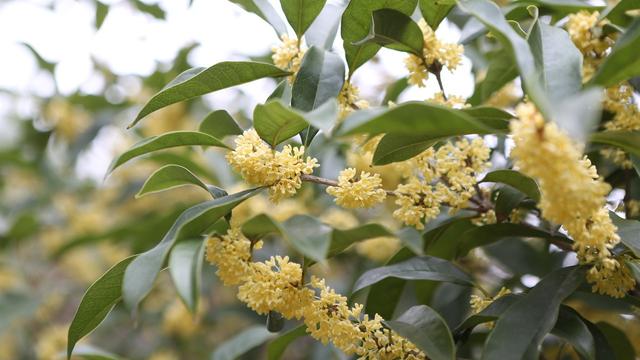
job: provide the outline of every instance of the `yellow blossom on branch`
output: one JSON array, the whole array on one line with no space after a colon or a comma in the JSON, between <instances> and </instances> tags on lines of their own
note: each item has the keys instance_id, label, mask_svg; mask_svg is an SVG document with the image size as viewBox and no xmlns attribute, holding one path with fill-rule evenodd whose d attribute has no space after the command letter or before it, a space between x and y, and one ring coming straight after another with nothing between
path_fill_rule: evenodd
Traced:
<instances>
[{"instance_id":1,"label":"yellow blossom on branch","mask_svg":"<svg viewBox=\"0 0 640 360\"><path fill-rule=\"evenodd\" d=\"M277 202L281 199L295 195L302 183L301 175L312 173L314 168L318 166L316 159L310 157L304 158L304 146L294 147L286 144L281 152L271 148L262 140L254 129L249 129L235 139L236 148L227 154L226 158L229 163L245 180L251 184L269 187L270 200Z\"/></svg>"},{"instance_id":2,"label":"yellow blossom on branch","mask_svg":"<svg viewBox=\"0 0 640 360\"><path fill-rule=\"evenodd\" d=\"M340 113L338 119L340 120L344 119L347 115L356 109L364 109L369 108L369 101L359 98L359 88L347 81L344 84L338 96L338 101Z\"/></svg>"},{"instance_id":3,"label":"yellow blossom on branch","mask_svg":"<svg viewBox=\"0 0 640 360\"><path fill-rule=\"evenodd\" d=\"M369 208L383 201L386 197L386 193L382 188L382 182L379 174L371 174L367 172L362 172L357 176L355 168L348 168L340 172L338 180L338 186L331 186L326 189L327 193L335 197L336 204L346 208Z\"/></svg>"},{"instance_id":4,"label":"yellow blossom on branch","mask_svg":"<svg viewBox=\"0 0 640 360\"><path fill-rule=\"evenodd\" d=\"M463 50L463 46L458 44L441 42L437 37L432 28L427 24L425 20L420 20L418 24L423 32L424 45L422 58L412 54L405 60L405 64L410 74L408 80L409 84L415 85L421 87L425 86L425 82L428 77L428 73L430 69L435 63L438 67L444 66L453 72L460 63Z\"/></svg>"},{"instance_id":5,"label":"yellow blossom on branch","mask_svg":"<svg viewBox=\"0 0 640 360\"><path fill-rule=\"evenodd\" d=\"M587 158L582 156L582 146L575 143L553 123L546 123L533 104L528 103L517 106L516 111L519 120L513 121L510 126L515 146L511 153L519 170L538 181L542 196L539 204L543 217L564 227L575 241L574 247L581 263L594 265L586 278L592 283L594 291L616 297L621 297L636 283L626 270L626 266L611 256L610 250L620 241L616 227L609 218L605 198L611 189L609 185L600 179L595 168Z\"/></svg>"},{"instance_id":6,"label":"yellow blossom on branch","mask_svg":"<svg viewBox=\"0 0 640 360\"><path fill-rule=\"evenodd\" d=\"M218 267L218 274L238 273L239 285L238 298L259 314L265 314L271 311L279 312L287 319L302 319L310 335L325 344L331 342L338 348L350 355L358 355L360 359L425 359L425 356L415 345L383 326L381 316L375 315L372 319L362 313L363 306L359 304L349 306L347 299L325 284L324 280L314 276L308 284L303 283L302 269L299 264L291 262L288 257L275 256L264 262L251 262L250 241L242 236L239 230L232 229L221 239L233 243L244 243L241 247L216 247L216 255L207 256L210 262ZM217 246L219 240L212 236L207 243ZM237 249L247 250L242 252Z\"/></svg>"}]
</instances>

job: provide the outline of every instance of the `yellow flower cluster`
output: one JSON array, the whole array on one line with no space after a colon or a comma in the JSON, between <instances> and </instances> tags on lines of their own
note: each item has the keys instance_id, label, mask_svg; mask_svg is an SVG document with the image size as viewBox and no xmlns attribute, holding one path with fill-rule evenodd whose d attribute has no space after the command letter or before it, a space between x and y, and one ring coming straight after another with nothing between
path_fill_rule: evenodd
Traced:
<instances>
[{"instance_id":1,"label":"yellow flower cluster","mask_svg":"<svg viewBox=\"0 0 640 360\"><path fill-rule=\"evenodd\" d=\"M435 218L440 212L440 207L445 204L455 211L465 206L470 198L475 195L476 176L490 166L489 161L490 150L481 138L476 138L471 141L465 138L454 143L448 142L437 149L429 148L414 160L419 174L410 177L407 183L399 185L395 192L397 196L396 205L400 206L393 214L395 218L418 229L424 229L424 222Z\"/></svg>"},{"instance_id":2,"label":"yellow flower cluster","mask_svg":"<svg viewBox=\"0 0 640 360\"><path fill-rule=\"evenodd\" d=\"M382 182L379 174L371 174L367 172L362 172L357 176L356 168L348 168L341 171L338 178L338 186L331 186L326 189L327 193L335 197L336 204L346 208L369 208L383 201L386 197L386 192L382 188Z\"/></svg>"},{"instance_id":3,"label":"yellow flower cluster","mask_svg":"<svg viewBox=\"0 0 640 360\"><path fill-rule=\"evenodd\" d=\"M445 99L444 92L436 92L433 97L427 100L427 101L442 105L448 107L458 109L465 108L470 106L463 97L454 95L450 95Z\"/></svg>"},{"instance_id":4,"label":"yellow flower cluster","mask_svg":"<svg viewBox=\"0 0 640 360\"><path fill-rule=\"evenodd\" d=\"M301 175L312 173L314 168L318 166L316 159L310 157L304 158L305 147L293 147L289 145L285 145L282 151L277 151L271 148L262 140L254 129L249 129L235 139L236 148L227 154L226 158L230 165L248 182L255 185L268 186L271 201L276 202L283 198L293 196L301 186Z\"/></svg>"},{"instance_id":5,"label":"yellow flower cluster","mask_svg":"<svg viewBox=\"0 0 640 360\"><path fill-rule=\"evenodd\" d=\"M513 121L510 126L515 146L511 154L515 158L517 167L525 174L538 180L542 195L539 206L545 218L558 224L562 224L575 241L574 247L581 263L593 264L587 277L592 284L594 291L616 297L621 297L635 284L625 267L612 257L609 250L620 241L605 205L605 196L610 192L610 186L599 178L596 169L587 158L582 156L582 148L576 144L553 123L545 123L543 117L531 103L518 105L516 110L519 120Z\"/></svg>"},{"instance_id":6,"label":"yellow flower cluster","mask_svg":"<svg viewBox=\"0 0 640 360\"><path fill-rule=\"evenodd\" d=\"M604 35L602 26L606 24L607 20L597 21L600 15L599 12L588 13L590 12L583 10L577 13L569 15L566 27L571 39L576 46L584 54L583 71L583 76L585 81L591 78L606 55L607 50L614 44L615 40L611 35Z\"/></svg>"},{"instance_id":7,"label":"yellow flower cluster","mask_svg":"<svg viewBox=\"0 0 640 360\"><path fill-rule=\"evenodd\" d=\"M470 299L470 305L472 314L477 314L485 309L495 301L500 298L506 295L511 294L511 290L503 286L499 291L494 297L479 295L472 295ZM495 322L486 323L489 328L493 328Z\"/></svg>"},{"instance_id":8,"label":"yellow flower cluster","mask_svg":"<svg viewBox=\"0 0 640 360\"><path fill-rule=\"evenodd\" d=\"M264 262L251 262L251 242L236 229L232 229L223 237L210 237L207 241L207 248L214 249L207 252L207 260L218 267L219 274L233 273L239 287L238 298L259 314L266 314L271 311L279 312L286 318L303 320L311 336L326 344L330 341L338 348L350 355L355 354L361 359L425 359L425 355L413 344L383 326L381 317L377 315L372 319L362 313L362 305L349 306L345 297L337 293L325 283L323 279L312 277L310 283L304 285L301 265L291 262L288 257L272 257ZM246 249L245 253L239 254L238 249ZM225 241L236 245L222 245Z\"/></svg>"},{"instance_id":9,"label":"yellow flower cluster","mask_svg":"<svg viewBox=\"0 0 640 360\"><path fill-rule=\"evenodd\" d=\"M303 56L305 51L300 48L300 42L294 38L290 38L285 34L280 37L282 41L280 45L271 47L273 52L272 59L275 65L281 69L293 72L295 74L299 70Z\"/></svg>"},{"instance_id":10,"label":"yellow flower cluster","mask_svg":"<svg viewBox=\"0 0 640 360\"><path fill-rule=\"evenodd\" d=\"M347 81L343 86L338 96L339 111L339 120L342 120L354 110L357 109L364 109L369 108L370 104L367 100L361 99L359 97L359 88Z\"/></svg>"},{"instance_id":11,"label":"yellow flower cluster","mask_svg":"<svg viewBox=\"0 0 640 360\"><path fill-rule=\"evenodd\" d=\"M435 64L446 67L451 71L455 70L460 63L463 50L463 46L458 44L446 43L439 40L433 30L424 20L420 20L419 25L423 33L424 43L423 54L422 58L412 54L405 60L405 64L410 74L408 80L409 84L416 85L420 87L424 86L428 76L429 68Z\"/></svg>"},{"instance_id":12,"label":"yellow flower cluster","mask_svg":"<svg viewBox=\"0 0 640 360\"><path fill-rule=\"evenodd\" d=\"M626 82L624 82L616 86L607 89L605 93L605 99L603 102L603 108L607 111L613 114L613 118L609 121L605 123L605 129L613 131L636 131L640 130L640 111L634 99L632 86ZM632 168L632 164L627 155L621 149L603 149L603 154L624 168L628 169Z\"/></svg>"}]
</instances>

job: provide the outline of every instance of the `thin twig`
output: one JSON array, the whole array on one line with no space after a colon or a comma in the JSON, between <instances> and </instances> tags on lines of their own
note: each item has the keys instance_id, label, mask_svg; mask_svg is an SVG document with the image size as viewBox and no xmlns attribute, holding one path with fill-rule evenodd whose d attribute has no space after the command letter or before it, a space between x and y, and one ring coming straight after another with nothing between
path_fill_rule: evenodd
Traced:
<instances>
[{"instance_id":1,"label":"thin twig","mask_svg":"<svg viewBox=\"0 0 640 360\"><path fill-rule=\"evenodd\" d=\"M340 186L336 180L328 179L312 175L303 174L302 176L301 174L301 180L304 181L311 182L328 186L332 186L336 187ZM386 194L390 196L396 196L397 194L393 191L389 190L385 190Z\"/></svg>"}]
</instances>

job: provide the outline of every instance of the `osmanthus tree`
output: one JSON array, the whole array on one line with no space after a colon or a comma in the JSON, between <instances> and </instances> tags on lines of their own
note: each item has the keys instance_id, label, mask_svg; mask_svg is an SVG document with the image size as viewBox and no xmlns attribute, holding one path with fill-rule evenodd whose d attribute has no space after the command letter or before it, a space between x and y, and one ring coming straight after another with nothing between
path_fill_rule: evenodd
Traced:
<instances>
[{"instance_id":1,"label":"osmanthus tree","mask_svg":"<svg viewBox=\"0 0 640 360\"><path fill-rule=\"evenodd\" d=\"M229 167L240 177L246 190L236 191L206 184L184 165L166 165L151 175L139 193L144 194L192 184L208 192L212 199L185 209L154 248L120 261L88 289L68 330L68 355L121 301L135 314L160 272L167 269L184 304L196 313L203 262L214 265L223 284L237 289L238 300L267 319L266 327L252 327L214 350L213 359L230 359L267 341L266 355L278 360L290 343L306 335L361 359L519 359L542 358L633 359L639 297L640 260L640 184L640 114L634 93L640 71L640 22L637 2L625 1L605 7L579 1L560 1L416 0L351 0L345 8L319 0L280 0L292 33L269 2L262 0L235 0L238 5L268 21L283 40L273 48L273 63L227 62L185 71L147 102L129 127L135 126L148 115L167 106L261 78L278 79L273 93L253 110L252 128L242 129L228 112L217 109L203 120L198 131L175 131L144 139L113 160L110 172L136 157L178 146L196 146L224 152ZM382 102L374 106L359 98L359 90L352 82L354 73L383 47L406 53L407 77L391 84ZM367 241L370 253L388 252L384 266L338 271L343 278L357 272L350 293L339 293L327 284L323 275L343 262L350 246ZM456 71L464 52L472 60L477 81L473 95L467 100L447 93L441 71ZM409 86L423 87L432 76L442 91L426 101L397 102L399 94ZM460 44L446 43L434 32L445 18L463 28ZM305 202L305 211L280 222L274 214L289 197ZM272 204L258 215L240 207L263 192ZM627 332L601 320L593 312L628 321ZM331 51L339 28L345 57Z\"/></svg>"}]
</instances>

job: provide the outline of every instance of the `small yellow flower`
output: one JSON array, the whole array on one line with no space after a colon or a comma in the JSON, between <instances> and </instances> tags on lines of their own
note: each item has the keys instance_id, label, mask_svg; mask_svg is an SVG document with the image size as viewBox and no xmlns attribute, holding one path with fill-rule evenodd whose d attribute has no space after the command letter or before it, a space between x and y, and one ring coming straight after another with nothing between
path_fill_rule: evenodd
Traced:
<instances>
[{"instance_id":1,"label":"small yellow flower","mask_svg":"<svg viewBox=\"0 0 640 360\"><path fill-rule=\"evenodd\" d=\"M367 100L361 99L359 97L359 88L349 82L345 82L338 96L338 101L340 113L338 118L340 122L342 120L349 114L356 109L364 109L369 108L370 104Z\"/></svg>"},{"instance_id":2,"label":"small yellow flower","mask_svg":"<svg viewBox=\"0 0 640 360\"><path fill-rule=\"evenodd\" d=\"M249 129L235 139L236 148L227 154L226 158L230 165L248 182L255 185L269 186L270 199L277 203L280 199L293 196L301 186L302 182L301 175L306 174L311 174L314 168L318 166L316 159L310 157L304 158L304 147L294 147L286 144L281 152L272 149L262 140L254 129Z\"/></svg>"},{"instance_id":3,"label":"small yellow flower","mask_svg":"<svg viewBox=\"0 0 640 360\"><path fill-rule=\"evenodd\" d=\"M338 180L338 186L331 186L326 189L327 193L335 197L336 204L346 208L369 208L383 201L386 197L386 193L382 188L381 179L379 174L372 174L365 172L360 173L359 177L356 179L356 169L352 168L348 168L340 172Z\"/></svg>"},{"instance_id":4,"label":"small yellow flower","mask_svg":"<svg viewBox=\"0 0 640 360\"><path fill-rule=\"evenodd\" d=\"M436 63L446 67L451 71L455 70L460 63L463 50L463 46L458 44L448 43L442 42L436 37L435 33L428 24L424 20L420 20L419 25L423 33L424 42L423 55L424 60L417 56L412 54L404 61L409 73L408 83L423 88L428 77L429 67Z\"/></svg>"},{"instance_id":5,"label":"small yellow flower","mask_svg":"<svg viewBox=\"0 0 640 360\"><path fill-rule=\"evenodd\" d=\"M458 109L465 108L470 106L463 97L454 95L449 95L446 100L443 92L436 92L433 97L427 100L427 101L439 104L448 107Z\"/></svg>"},{"instance_id":6,"label":"small yellow flower","mask_svg":"<svg viewBox=\"0 0 640 360\"><path fill-rule=\"evenodd\" d=\"M284 70L292 72L294 74L288 78L291 83L300 68L302 60L304 56L305 50L300 47L300 42L294 38L290 38L285 33L281 37L281 43L277 46L272 46L272 53L273 51L272 60L276 66Z\"/></svg>"}]
</instances>

